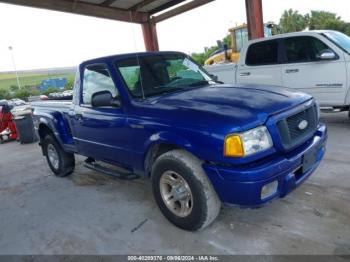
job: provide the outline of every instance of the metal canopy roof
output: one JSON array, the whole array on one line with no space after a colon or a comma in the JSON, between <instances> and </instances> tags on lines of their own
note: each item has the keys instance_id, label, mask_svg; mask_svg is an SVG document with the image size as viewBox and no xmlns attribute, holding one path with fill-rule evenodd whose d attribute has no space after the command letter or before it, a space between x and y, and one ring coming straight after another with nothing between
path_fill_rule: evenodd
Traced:
<instances>
[{"instance_id":1,"label":"metal canopy roof","mask_svg":"<svg viewBox=\"0 0 350 262\"><path fill-rule=\"evenodd\" d=\"M110 19L127 22L138 23L142 25L142 29L145 45L147 51L155 51L159 50L156 26L157 23L216 0L125 0L38 0L0 0L0 2L24 6L33 7L65 12ZM245 0L247 16L249 39L263 37L263 25L262 0Z\"/></svg>"},{"instance_id":2,"label":"metal canopy roof","mask_svg":"<svg viewBox=\"0 0 350 262\"><path fill-rule=\"evenodd\" d=\"M136 11L140 12L151 13L150 14L158 12L168 8L185 1L186 0L129 0L79 0L79 2L83 2L88 3L99 6L103 6L107 7L120 9L130 11ZM73 1L74 3L74 0L70 0Z\"/></svg>"},{"instance_id":3,"label":"metal canopy roof","mask_svg":"<svg viewBox=\"0 0 350 262\"><path fill-rule=\"evenodd\" d=\"M142 24L150 20L151 16L159 12L167 11L159 16L153 16L154 22L159 22L179 14L213 1L215 0L193 0L170 10L166 11L166 10L186 1L184 0L44 0L46 1L38 0L0 0L0 2L11 4L33 7L66 12L97 17Z\"/></svg>"}]
</instances>

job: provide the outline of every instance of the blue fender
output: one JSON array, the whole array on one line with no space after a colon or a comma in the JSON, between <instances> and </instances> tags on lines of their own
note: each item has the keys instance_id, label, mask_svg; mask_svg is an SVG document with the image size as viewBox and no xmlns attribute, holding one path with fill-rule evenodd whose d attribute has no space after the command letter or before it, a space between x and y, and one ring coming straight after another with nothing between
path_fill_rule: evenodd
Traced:
<instances>
[{"instance_id":1,"label":"blue fender","mask_svg":"<svg viewBox=\"0 0 350 262\"><path fill-rule=\"evenodd\" d=\"M39 129L40 125L43 125L47 127L51 130L54 135L56 139L63 148L66 149L66 145L70 145L73 143L73 139L69 133L66 124L63 119L62 115L53 114L45 113L43 113L42 112L37 124L38 130L39 133Z\"/></svg>"},{"instance_id":2,"label":"blue fender","mask_svg":"<svg viewBox=\"0 0 350 262\"><path fill-rule=\"evenodd\" d=\"M150 158L150 154L152 151L156 146L164 144L171 145L175 146L176 148L180 148L185 150L193 154L194 154L194 148L192 144L186 139L174 133L166 131L161 132L153 134L145 143L144 146L144 151L145 153L143 158L144 162L145 171L147 171L147 168L146 163L149 156Z\"/></svg>"},{"instance_id":3,"label":"blue fender","mask_svg":"<svg viewBox=\"0 0 350 262\"><path fill-rule=\"evenodd\" d=\"M193 147L191 143L186 139L174 133L166 131L156 133L151 136L145 143L146 152L147 151L152 147L157 144L171 144L184 149L190 152L193 152Z\"/></svg>"}]
</instances>

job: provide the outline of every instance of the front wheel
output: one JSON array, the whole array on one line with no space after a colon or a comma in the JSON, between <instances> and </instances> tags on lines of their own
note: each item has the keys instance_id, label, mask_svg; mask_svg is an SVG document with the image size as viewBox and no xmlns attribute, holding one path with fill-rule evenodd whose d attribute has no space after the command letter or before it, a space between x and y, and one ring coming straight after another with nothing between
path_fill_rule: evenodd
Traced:
<instances>
[{"instance_id":1,"label":"front wheel","mask_svg":"<svg viewBox=\"0 0 350 262\"><path fill-rule=\"evenodd\" d=\"M69 153L65 152L56 140L52 135L47 135L44 139L42 144L43 150L47 160L49 166L53 173L57 176L62 177L70 175L74 170L75 165L75 161L74 154Z\"/></svg>"},{"instance_id":2,"label":"front wheel","mask_svg":"<svg viewBox=\"0 0 350 262\"><path fill-rule=\"evenodd\" d=\"M204 228L212 223L219 214L221 203L211 183L204 172L201 166L201 162L191 154L183 150L173 150L162 155L157 159L152 169L152 187L154 197L163 215L172 223L180 228L191 231L195 231Z\"/></svg>"}]
</instances>

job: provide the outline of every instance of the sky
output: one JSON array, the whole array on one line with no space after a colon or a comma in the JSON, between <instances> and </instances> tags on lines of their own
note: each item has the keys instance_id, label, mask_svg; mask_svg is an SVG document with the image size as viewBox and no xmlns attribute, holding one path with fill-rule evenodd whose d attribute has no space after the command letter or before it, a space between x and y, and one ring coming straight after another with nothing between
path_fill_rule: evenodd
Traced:
<instances>
[{"instance_id":1,"label":"sky","mask_svg":"<svg viewBox=\"0 0 350 262\"><path fill-rule=\"evenodd\" d=\"M12 52L17 69L22 70L32 69L76 66L83 61L96 57L114 54L145 51L140 25L97 18L51 11L5 4L0 4L0 71L14 71L9 45L13 48ZM246 22L245 0L217 0L208 4L157 24L159 44L161 50L174 50L189 53L203 51L204 47L214 45L218 39L222 39L228 32L229 28ZM290 8L297 10L304 15L312 10L324 10L336 13L346 21L350 21L350 0L263 0L264 22L273 21L278 23L283 11Z\"/></svg>"}]
</instances>

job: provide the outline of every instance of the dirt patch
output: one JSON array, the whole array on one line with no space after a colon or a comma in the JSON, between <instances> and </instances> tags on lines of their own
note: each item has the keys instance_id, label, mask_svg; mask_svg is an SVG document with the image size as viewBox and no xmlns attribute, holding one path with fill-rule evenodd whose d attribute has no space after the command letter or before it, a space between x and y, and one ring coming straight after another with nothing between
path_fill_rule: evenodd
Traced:
<instances>
[{"instance_id":1,"label":"dirt patch","mask_svg":"<svg viewBox=\"0 0 350 262\"><path fill-rule=\"evenodd\" d=\"M22 194L25 190L25 186L22 184L18 185L17 185L9 187L4 187L0 188L0 193L8 193L16 195Z\"/></svg>"},{"instance_id":2,"label":"dirt patch","mask_svg":"<svg viewBox=\"0 0 350 262\"><path fill-rule=\"evenodd\" d=\"M81 175L75 174L71 175L70 178L74 183L75 184L79 186L101 185L109 184L113 182L114 179L105 175L97 173L86 173Z\"/></svg>"}]
</instances>

